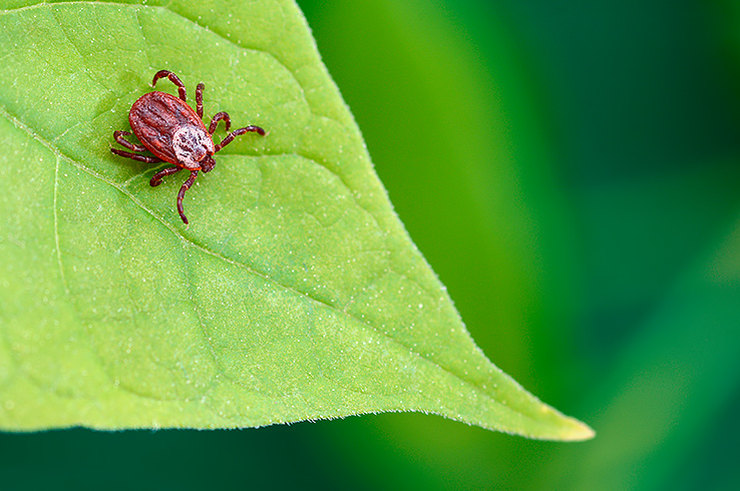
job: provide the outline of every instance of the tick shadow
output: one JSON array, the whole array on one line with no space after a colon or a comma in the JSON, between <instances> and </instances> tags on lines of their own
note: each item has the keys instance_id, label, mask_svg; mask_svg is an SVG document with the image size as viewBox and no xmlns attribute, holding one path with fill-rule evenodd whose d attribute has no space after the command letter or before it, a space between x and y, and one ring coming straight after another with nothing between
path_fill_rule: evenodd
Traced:
<instances>
[{"instance_id":1,"label":"tick shadow","mask_svg":"<svg viewBox=\"0 0 740 491\"><path fill-rule=\"evenodd\" d=\"M132 103L143 94L152 90L151 81L133 71L112 73L106 84L109 88L105 96L101 97L96 106L96 114L102 115L107 112L115 111L115 113L125 115L122 119L127 123L128 108L130 108Z\"/></svg>"}]
</instances>

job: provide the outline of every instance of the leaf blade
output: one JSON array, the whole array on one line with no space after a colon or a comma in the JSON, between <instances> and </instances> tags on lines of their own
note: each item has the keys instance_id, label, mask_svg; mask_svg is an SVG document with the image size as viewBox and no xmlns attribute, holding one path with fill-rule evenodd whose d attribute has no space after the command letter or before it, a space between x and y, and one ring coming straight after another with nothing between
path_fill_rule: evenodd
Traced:
<instances>
[{"instance_id":1,"label":"leaf blade","mask_svg":"<svg viewBox=\"0 0 740 491\"><path fill-rule=\"evenodd\" d=\"M4 82L15 89L0 98L6 122L16 134L8 144L26 140L47 158L31 157L50 192L34 204L41 216L29 221L48 224L32 233L19 224L2 228L10 235L33 237L51 275L35 281L55 291L53 300L69 312L63 328L44 327L27 334L24 329L38 321L23 316L5 324L7 350L25 360L25 379L33 380L38 392L23 384L10 393L15 408L32 406L34 401L45 401L22 422L15 410L0 412L1 426L21 428L82 424L104 428L160 426L211 427L253 426L381 411L420 410L491 428L539 438L584 439L592 430L544 405L491 364L472 342L448 295L403 229L374 173L359 132L320 62L301 15L291 2L276 2L279 8L237 12L226 20L242 19L246 26L224 29L222 10L208 9L226 2L173 3L171 7L73 3L36 6L0 15L6 34L0 45L15 39L13 29L37 28L12 52ZM155 190L145 184L151 172L112 157L99 141L124 124L127 108L144 88L148 74L162 67L175 69L191 88L202 72L207 84L206 108L229 108L233 121L256 121L271 131L267 138L234 141L214 172L198 182L185 201L193 226L185 231L171 208L178 182L171 179ZM21 172L3 179L7 195L32 199ZM17 84L42 62L47 84L19 90ZM64 393L69 417L43 413L43 406ZM201 45L219 48L219 63L192 59ZM31 280L20 273L6 289L21 291ZM126 58L120 38L140 47L138 55ZM27 252L2 252L20 263L34 264ZM0 204L9 215L21 207L15 200ZM39 350L35 360L20 347L26 344ZM16 294L19 304L28 303L28 295ZM279 39L277 47L254 49ZM278 17L280 29L270 28Z\"/></svg>"}]
</instances>

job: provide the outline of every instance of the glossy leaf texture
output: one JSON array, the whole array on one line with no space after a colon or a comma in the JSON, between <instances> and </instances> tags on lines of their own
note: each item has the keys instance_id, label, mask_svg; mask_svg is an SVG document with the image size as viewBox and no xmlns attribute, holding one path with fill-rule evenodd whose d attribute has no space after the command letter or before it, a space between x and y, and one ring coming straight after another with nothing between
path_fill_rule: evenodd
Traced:
<instances>
[{"instance_id":1,"label":"glossy leaf texture","mask_svg":"<svg viewBox=\"0 0 740 491\"><path fill-rule=\"evenodd\" d=\"M423 411L488 428L536 438L574 440L592 437L591 429L542 403L488 361L469 336L446 291L405 232L375 174L357 126L321 62L301 12L291 1L249 2L223 1L193 2L1 2L0 39L3 67L0 73L0 162L0 427L13 431L78 425L108 429L174 427L205 428L249 427L385 411ZM235 127L256 123L270 132L265 138L245 134L216 156L216 169L200 178L184 199L191 227L184 227L175 210L175 195L185 177L176 173L155 189L147 181L159 167L120 158L109 153L113 130L128 129L127 109L149 86L153 73L164 68L178 73L193 97L196 83L205 82L205 115L228 110ZM158 89L176 93L166 80Z\"/></svg>"}]
</instances>

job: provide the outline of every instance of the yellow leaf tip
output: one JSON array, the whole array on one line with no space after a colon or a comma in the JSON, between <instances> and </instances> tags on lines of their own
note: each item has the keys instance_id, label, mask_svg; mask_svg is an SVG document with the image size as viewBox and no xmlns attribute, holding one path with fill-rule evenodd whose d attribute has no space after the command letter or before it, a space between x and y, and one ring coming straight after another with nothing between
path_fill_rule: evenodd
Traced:
<instances>
[{"instance_id":1,"label":"yellow leaf tip","mask_svg":"<svg viewBox=\"0 0 740 491\"><path fill-rule=\"evenodd\" d=\"M571 420L571 424L563 434L561 438L565 441L582 441L589 440L595 437L596 434L594 430L586 424L576 420Z\"/></svg>"}]
</instances>

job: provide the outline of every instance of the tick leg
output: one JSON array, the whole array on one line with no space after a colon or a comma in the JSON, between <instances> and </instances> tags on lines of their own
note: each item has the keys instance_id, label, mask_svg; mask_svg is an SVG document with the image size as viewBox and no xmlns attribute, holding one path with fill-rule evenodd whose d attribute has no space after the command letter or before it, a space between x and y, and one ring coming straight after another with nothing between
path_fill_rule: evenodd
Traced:
<instances>
[{"instance_id":1,"label":"tick leg","mask_svg":"<svg viewBox=\"0 0 740 491\"><path fill-rule=\"evenodd\" d=\"M230 120L230 116L225 112L218 112L212 119L209 128L209 133L212 135L215 131L220 121L223 120L225 121L225 128L228 133L231 124Z\"/></svg>"},{"instance_id":2,"label":"tick leg","mask_svg":"<svg viewBox=\"0 0 740 491\"><path fill-rule=\"evenodd\" d=\"M167 70L160 70L155 74L153 79L152 86L155 87L158 79L163 78L167 78L175 84L178 88L179 96L181 100L186 101L186 90L185 86L178 76L172 72Z\"/></svg>"},{"instance_id":3,"label":"tick leg","mask_svg":"<svg viewBox=\"0 0 740 491\"><path fill-rule=\"evenodd\" d=\"M184 213L182 202L184 197L185 192L191 187L195 180L198 174L198 170L194 171L191 171L190 177L187 180L182 186L179 191L177 201L177 208L180 216L183 222L187 225L189 224L188 220Z\"/></svg>"},{"instance_id":4,"label":"tick leg","mask_svg":"<svg viewBox=\"0 0 740 491\"><path fill-rule=\"evenodd\" d=\"M156 157L141 155L126 151L113 148L110 148L111 152L117 155L125 157L130 158L137 161L149 163L157 163L162 160Z\"/></svg>"},{"instance_id":5,"label":"tick leg","mask_svg":"<svg viewBox=\"0 0 740 491\"><path fill-rule=\"evenodd\" d=\"M161 184L163 177L173 174L181 170L181 167L169 167L171 168L166 168L158 172L151 178L150 182L150 186L155 187Z\"/></svg>"},{"instance_id":6,"label":"tick leg","mask_svg":"<svg viewBox=\"0 0 740 491\"><path fill-rule=\"evenodd\" d=\"M204 85L203 83L199 83L196 88L196 111L198 115L202 121L203 115L203 95Z\"/></svg>"},{"instance_id":7,"label":"tick leg","mask_svg":"<svg viewBox=\"0 0 740 491\"><path fill-rule=\"evenodd\" d=\"M147 150L144 146L135 144L128 141L123 137L127 135L131 135L131 133L127 131L115 131L114 136L115 140L121 145L133 151L142 152Z\"/></svg>"},{"instance_id":8,"label":"tick leg","mask_svg":"<svg viewBox=\"0 0 740 491\"><path fill-rule=\"evenodd\" d=\"M265 131L260 127L251 125L246 127L235 130L228 135L217 145L215 145L215 152L220 151L223 147L227 145L237 136L243 135L248 132L255 132L263 136L265 135Z\"/></svg>"}]
</instances>

